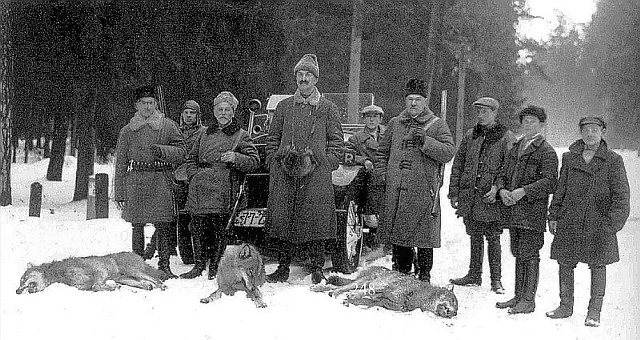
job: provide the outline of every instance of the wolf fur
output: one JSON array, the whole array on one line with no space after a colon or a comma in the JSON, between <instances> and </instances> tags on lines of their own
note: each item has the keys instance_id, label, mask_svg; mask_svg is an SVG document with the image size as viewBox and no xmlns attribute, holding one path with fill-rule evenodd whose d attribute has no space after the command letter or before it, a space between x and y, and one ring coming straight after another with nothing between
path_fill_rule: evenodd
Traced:
<instances>
[{"instance_id":1,"label":"wolf fur","mask_svg":"<svg viewBox=\"0 0 640 340\"><path fill-rule=\"evenodd\" d=\"M457 315L458 307L458 301L453 291L452 284L446 288L433 286L428 283L418 280L413 276L390 270L384 267L372 266L361 271L353 280L331 275L325 284L312 285L310 289L316 292L329 292L330 296L336 297L346 292L346 299L342 302L346 305L352 304L370 307L377 306L392 310L405 312L420 308L423 312L428 311L445 318L450 318Z\"/></svg>"},{"instance_id":2,"label":"wolf fur","mask_svg":"<svg viewBox=\"0 0 640 340\"><path fill-rule=\"evenodd\" d=\"M145 263L142 257L132 252L121 252L102 256L72 257L64 260L47 263L36 266L28 263L28 268L22 276L16 294L22 294L25 290L30 293L40 292L53 283L59 282L82 290L103 291L113 291L120 285L125 285L147 290L158 288L162 290L166 288L163 282L167 275ZM113 280L117 285L107 284L107 280Z\"/></svg>"},{"instance_id":3,"label":"wolf fur","mask_svg":"<svg viewBox=\"0 0 640 340\"><path fill-rule=\"evenodd\" d=\"M257 249L248 243L244 243L240 245L227 247L219 264L217 276L218 289L207 297L200 300L201 303L208 303L221 298L222 294L233 295L238 291L242 291L246 292L248 298L252 300L258 308L263 308L267 306L263 299L259 288L264 284L266 279L265 268L262 258Z\"/></svg>"}]
</instances>

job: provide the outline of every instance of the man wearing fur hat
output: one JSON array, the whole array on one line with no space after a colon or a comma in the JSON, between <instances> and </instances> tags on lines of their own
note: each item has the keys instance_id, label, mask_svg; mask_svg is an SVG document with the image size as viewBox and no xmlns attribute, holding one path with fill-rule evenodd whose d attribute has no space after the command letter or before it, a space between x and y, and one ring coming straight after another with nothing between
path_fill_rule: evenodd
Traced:
<instances>
[{"instance_id":1,"label":"man wearing fur hat","mask_svg":"<svg viewBox=\"0 0 640 340\"><path fill-rule=\"evenodd\" d=\"M375 154L384 135L386 127L380 124L384 113L381 107L375 105L371 105L361 109L361 114L365 125L363 130L357 132L349 138L346 144L347 149L354 154L354 163L363 166L365 170L362 180L362 188L361 193L363 197L363 201L359 209L363 216L365 225L369 228L370 233L365 235L364 245L372 250L375 246L375 235L378 225L378 216L379 210L382 205L382 199L384 192L384 183L375 177L373 170L374 166Z\"/></svg>"},{"instance_id":2,"label":"man wearing fur hat","mask_svg":"<svg viewBox=\"0 0 640 340\"><path fill-rule=\"evenodd\" d=\"M305 54L293 69L298 89L293 96L280 102L276 108L270 127L269 135L266 141L266 164L270 172L270 178L266 228L268 235L279 241L278 269L267 277L268 282L286 282L289 276L293 245L305 245L309 250L312 272L312 283L319 283L325 279L322 269L324 265L324 240L335 240L337 231L337 220L331 172L339 167L339 160L343 158L344 143L342 130L338 117L338 109L335 104L321 96L316 86L319 75L319 70L316 56L312 54Z\"/></svg>"},{"instance_id":3,"label":"man wearing fur hat","mask_svg":"<svg viewBox=\"0 0 640 340\"><path fill-rule=\"evenodd\" d=\"M157 95L153 86L144 86L137 89L134 94L136 113L127 125L121 129L116 149L117 155L114 178L115 186L115 198L125 220L133 224L132 241L132 250L143 257L144 247L144 227L146 223L153 223L159 233L158 242L159 261L158 268L170 277L175 277L169 268L170 246L170 238L176 236L169 224L174 221L177 211L172 186L172 171L175 165L182 162L185 155L184 140L176 124L157 109Z\"/></svg>"},{"instance_id":4,"label":"man wearing fur hat","mask_svg":"<svg viewBox=\"0 0 640 340\"><path fill-rule=\"evenodd\" d=\"M452 136L446 122L436 117L426 104L426 94L424 80L410 79L405 88L405 101L406 109L389 121L386 132L376 153L376 172L386 181L385 198L385 205L380 214L380 221L378 231L378 238L380 242L393 245L392 261L394 269L404 273L410 273L414 256L414 247L418 247L416 275L422 281L430 281L430 274L433 264L433 248L440 248L440 208L437 193L440 188L440 166L454 158L455 148Z\"/></svg>"},{"instance_id":5,"label":"man wearing fur hat","mask_svg":"<svg viewBox=\"0 0 640 340\"><path fill-rule=\"evenodd\" d=\"M468 273L463 277L449 280L455 285L480 285L482 281L482 270L484 251L484 238L487 240L488 255L491 283L491 290L498 294L504 294L504 289L501 282L501 251L500 238L502 231L500 206L496 202L497 187L495 183L499 172L503 165L508 141L507 128L496 120L499 104L494 98L482 97L473 103L478 115L478 124L464 135L454 159L451 171L448 197L457 215L463 217L466 231L470 238L470 263Z\"/></svg>"}]
</instances>

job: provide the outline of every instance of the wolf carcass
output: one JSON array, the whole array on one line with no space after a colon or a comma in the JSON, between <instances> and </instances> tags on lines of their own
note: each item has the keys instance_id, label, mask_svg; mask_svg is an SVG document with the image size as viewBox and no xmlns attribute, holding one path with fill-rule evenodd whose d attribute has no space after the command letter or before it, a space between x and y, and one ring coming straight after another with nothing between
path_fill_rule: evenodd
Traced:
<instances>
[{"instance_id":1,"label":"wolf carcass","mask_svg":"<svg viewBox=\"0 0 640 340\"><path fill-rule=\"evenodd\" d=\"M450 318L457 315L458 307L458 301L452 287L446 288L433 286L428 283L418 280L413 276L390 270L383 267L373 266L363 270L352 280L336 276L329 277L326 284L313 285L310 289L317 292L329 292L329 295L336 297L346 292L345 304L363 305L369 307L377 306L396 311L411 311L419 308L423 311L428 311L445 318Z\"/></svg>"},{"instance_id":2,"label":"wolf carcass","mask_svg":"<svg viewBox=\"0 0 640 340\"><path fill-rule=\"evenodd\" d=\"M264 303L259 287L263 285L266 279L264 263L261 256L255 247L247 243L244 243L240 245L227 247L221 260L218 269L217 277L218 289L209 296L200 300L201 303L207 303L219 299L223 293L227 295L233 295L238 291L244 291L251 300L255 303L256 307L262 308L268 306Z\"/></svg>"},{"instance_id":3,"label":"wolf carcass","mask_svg":"<svg viewBox=\"0 0 640 340\"><path fill-rule=\"evenodd\" d=\"M16 293L20 294L26 291L30 293L40 292L53 283L59 282L82 290L105 291L115 290L118 285L110 285L105 281L112 280L118 284L125 285L147 290L151 290L155 288L165 289L163 282L166 278L165 274L145 263L141 256L131 252L121 252L102 256L72 257L64 260L47 263L36 266L28 264L28 268L22 276Z\"/></svg>"}]
</instances>

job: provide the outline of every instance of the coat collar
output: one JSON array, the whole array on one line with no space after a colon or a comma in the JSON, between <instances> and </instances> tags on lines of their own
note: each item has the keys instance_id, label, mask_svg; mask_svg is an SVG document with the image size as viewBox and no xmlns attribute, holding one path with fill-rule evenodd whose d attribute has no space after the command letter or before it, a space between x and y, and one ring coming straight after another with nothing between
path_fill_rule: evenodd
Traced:
<instances>
[{"instance_id":1,"label":"coat collar","mask_svg":"<svg viewBox=\"0 0 640 340\"><path fill-rule=\"evenodd\" d=\"M608 151L608 146L606 142L602 140L592 159L589 163L586 163L582 157L582 153L585 148L585 144L582 140L578 140L569 147L569 151L575 158L579 160L574 164L577 164L576 167L588 173L594 173L598 171L606 164L606 160Z\"/></svg>"},{"instance_id":2,"label":"coat collar","mask_svg":"<svg viewBox=\"0 0 640 340\"><path fill-rule=\"evenodd\" d=\"M524 151L521 156L523 156L529 154L533 152L541 146L545 139L543 135L539 134L535 136L533 140L530 144ZM526 140L523 136L514 146L515 151L516 149L517 151L522 143L526 143Z\"/></svg>"},{"instance_id":3,"label":"coat collar","mask_svg":"<svg viewBox=\"0 0 640 340\"><path fill-rule=\"evenodd\" d=\"M414 118L410 116L407 109L403 110L400 114L399 116L400 118L400 122L404 124L410 124L412 121L417 123L421 125L424 124L430 120L434 117L436 117L434 113L430 110L428 108L424 108L426 109L420 114L416 117Z\"/></svg>"},{"instance_id":4,"label":"coat collar","mask_svg":"<svg viewBox=\"0 0 640 340\"><path fill-rule=\"evenodd\" d=\"M135 131L148 124L153 130L160 130L162 123L163 114L160 111L156 110L152 115L145 119L139 111L136 112L133 118L131 118L129 125L132 130Z\"/></svg>"},{"instance_id":5,"label":"coat collar","mask_svg":"<svg viewBox=\"0 0 640 340\"><path fill-rule=\"evenodd\" d=\"M355 133L355 134L360 141L364 141L373 136L369 133L364 129ZM386 126L380 124L379 126L378 124L378 140L380 140L380 137L383 136L386 130Z\"/></svg>"},{"instance_id":6,"label":"coat collar","mask_svg":"<svg viewBox=\"0 0 640 340\"><path fill-rule=\"evenodd\" d=\"M314 89L310 96L306 98L302 96L302 95L299 89L295 91L294 98L294 102L300 104L308 104L317 107L319 103L320 99L320 94L316 86Z\"/></svg>"},{"instance_id":7,"label":"coat collar","mask_svg":"<svg viewBox=\"0 0 640 340\"><path fill-rule=\"evenodd\" d=\"M221 131L227 135L232 135L236 133L240 128L235 117L233 117L231 123L226 126L223 129L222 127ZM213 121L209 127L207 129L206 134L209 135L214 133L220 130L219 126L219 125L216 119L213 119Z\"/></svg>"},{"instance_id":8,"label":"coat collar","mask_svg":"<svg viewBox=\"0 0 640 340\"><path fill-rule=\"evenodd\" d=\"M585 144L583 140L579 139L569 146L569 151L578 155L581 156L585 148ZM608 146L605 140L601 140L600 144L597 149L595 153L594 158L606 159L608 150Z\"/></svg>"},{"instance_id":9,"label":"coat collar","mask_svg":"<svg viewBox=\"0 0 640 340\"><path fill-rule=\"evenodd\" d=\"M473 130L473 140L479 137L484 136L486 141L494 142L501 139L506 133L508 129L504 125L497 123L491 126L492 127L487 128L479 124L476 125Z\"/></svg>"}]
</instances>

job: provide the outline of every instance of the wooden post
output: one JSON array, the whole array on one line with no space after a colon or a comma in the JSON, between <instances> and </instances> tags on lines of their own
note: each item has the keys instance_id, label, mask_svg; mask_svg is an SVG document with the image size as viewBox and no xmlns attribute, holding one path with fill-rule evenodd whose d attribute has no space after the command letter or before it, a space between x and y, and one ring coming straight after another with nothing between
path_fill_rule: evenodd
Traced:
<instances>
[{"instance_id":1,"label":"wooden post","mask_svg":"<svg viewBox=\"0 0 640 340\"><path fill-rule=\"evenodd\" d=\"M29 216L36 217L40 217L41 206L42 200L42 186L39 182L35 182L31 184L30 189L29 212Z\"/></svg>"},{"instance_id":2,"label":"wooden post","mask_svg":"<svg viewBox=\"0 0 640 340\"><path fill-rule=\"evenodd\" d=\"M457 101L456 130L456 147L459 146L463 137L464 129L464 107L465 85L465 77L466 73L465 66L465 57L464 53L465 45L461 43L460 48L460 52L458 60L458 78Z\"/></svg>"},{"instance_id":3,"label":"wooden post","mask_svg":"<svg viewBox=\"0 0 640 340\"><path fill-rule=\"evenodd\" d=\"M95 204L96 218L109 218L109 200L108 196L109 188L109 179L108 174L104 173L98 173L95 177Z\"/></svg>"},{"instance_id":4,"label":"wooden post","mask_svg":"<svg viewBox=\"0 0 640 340\"><path fill-rule=\"evenodd\" d=\"M353 0L352 32L351 37L350 64L350 68L347 111L348 123L357 123L359 120L359 92L361 65L361 46L362 24L362 14L363 0Z\"/></svg>"}]
</instances>

